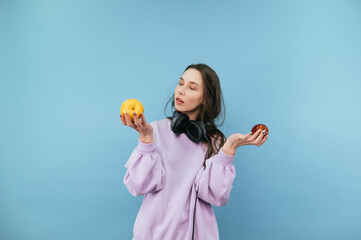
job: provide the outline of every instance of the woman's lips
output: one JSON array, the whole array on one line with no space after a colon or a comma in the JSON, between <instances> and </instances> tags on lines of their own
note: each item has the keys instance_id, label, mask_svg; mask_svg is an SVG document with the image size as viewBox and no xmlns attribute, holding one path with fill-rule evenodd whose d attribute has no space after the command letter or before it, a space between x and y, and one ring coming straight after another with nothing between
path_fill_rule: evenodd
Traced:
<instances>
[{"instance_id":1,"label":"woman's lips","mask_svg":"<svg viewBox=\"0 0 361 240\"><path fill-rule=\"evenodd\" d=\"M183 104L184 103L183 100L182 102L180 98L176 98L176 103L179 104Z\"/></svg>"}]
</instances>

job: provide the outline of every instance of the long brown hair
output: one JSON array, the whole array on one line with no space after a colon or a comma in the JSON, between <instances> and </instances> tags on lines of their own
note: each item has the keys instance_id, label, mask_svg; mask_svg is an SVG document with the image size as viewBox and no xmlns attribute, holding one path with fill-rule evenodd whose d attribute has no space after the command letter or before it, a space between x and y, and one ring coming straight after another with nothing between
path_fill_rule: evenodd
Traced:
<instances>
[{"instance_id":1,"label":"long brown hair","mask_svg":"<svg viewBox=\"0 0 361 240\"><path fill-rule=\"evenodd\" d=\"M196 118L196 120L205 123L206 131L206 136L210 141L209 143L206 139L202 142L208 143L208 147L210 151L208 158L218 153L221 148L224 144L227 138L224 135L217 127L223 125L225 117L225 108L222 91L220 85L219 77L214 70L205 64L200 63L198 64L192 64L186 67L185 71L191 68L198 70L201 74L203 81L204 85L203 92L204 104L201 104L199 113ZM164 111L166 113L167 106L171 101L172 105L171 104L172 113L175 109L174 102L174 92L173 95L167 102ZM203 166L205 167L205 163L207 159L207 154L205 157ZM166 117L171 120L172 120L172 117Z\"/></svg>"}]
</instances>

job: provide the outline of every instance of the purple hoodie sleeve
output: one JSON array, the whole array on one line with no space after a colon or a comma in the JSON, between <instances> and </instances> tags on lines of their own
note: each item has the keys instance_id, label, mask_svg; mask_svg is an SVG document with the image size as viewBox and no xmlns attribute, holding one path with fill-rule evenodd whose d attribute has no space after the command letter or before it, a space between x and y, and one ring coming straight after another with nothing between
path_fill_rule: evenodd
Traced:
<instances>
[{"instance_id":1,"label":"purple hoodie sleeve","mask_svg":"<svg viewBox=\"0 0 361 240\"><path fill-rule=\"evenodd\" d=\"M210 158L206 162L206 168L202 167L199 171L195 179L195 186L198 193L198 197L204 201L209 203L217 207L225 205L228 201L230 196L231 189L234 188L232 184L236 174L235 167L233 164L233 161L236 155L232 156L224 153L221 148L218 153Z\"/></svg>"},{"instance_id":2,"label":"purple hoodie sleeve","mask_svg":"<svg viewBox=\"0 0 361 240\"><path fill-rule=\"evenodd\" d=\"M165 171L159 154L156 148L156 144L155 142L148 144L142 142L138 139L138 144L132 153L125 166L127 169L126 173L124 177L123 182L126 186L129 192L134 196L138 196L161 190L163 188L165 181Z\"/></svg>"}]
</instances>

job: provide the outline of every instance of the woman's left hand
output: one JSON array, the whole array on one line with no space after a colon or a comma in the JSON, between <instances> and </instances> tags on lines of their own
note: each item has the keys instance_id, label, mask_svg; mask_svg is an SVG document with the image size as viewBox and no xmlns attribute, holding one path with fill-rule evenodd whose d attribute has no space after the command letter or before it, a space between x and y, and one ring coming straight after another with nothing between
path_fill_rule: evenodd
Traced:
<instances>
[{"instance_id":1,"label":"woman's left hand","mask_svg":"<svg viewBox=\"0 0 361 240\"><path fill-rule=\"evenodd\" d=\"M222 148L223 152L229 155L235 155L236 150L239 146L248 145L255 145L259 147L260 146L267 140L268 136L268 134L266 137L260 128L255 134L251 135L252 132L249 133L245 135L243 135L239 133L233 134L229 136Z\"/></svg>"}]
</instances>

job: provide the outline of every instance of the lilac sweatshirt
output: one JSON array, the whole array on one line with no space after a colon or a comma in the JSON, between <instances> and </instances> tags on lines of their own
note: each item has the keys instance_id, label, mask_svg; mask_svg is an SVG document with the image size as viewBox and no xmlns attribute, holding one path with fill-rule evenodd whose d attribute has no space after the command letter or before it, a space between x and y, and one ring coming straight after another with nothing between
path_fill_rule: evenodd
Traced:
<instances>
[{"instance_id":1,"label":"lilac sweatshirt","mask_svg":"<svg viewBox=\"0 0 361 240\"><path fill-rule=\"evenodd\" d=\"M150 123L153 128L154 143L146 144L138 140L138 144L125 165L127 170L123 182L131 194L135 196L145 195L133 227L133 240L191 240L194 226L194 240L211 240L220 239L215 215L210 204L217 206L222 206L228 202L235 174L235 168L233 164L234 157L224 153L222 149L206 161L206 169L203 165L207 144L193 142L183 133L177 136L172 132L169 119L162 119Z\"/></svg>"}]
</instances>

